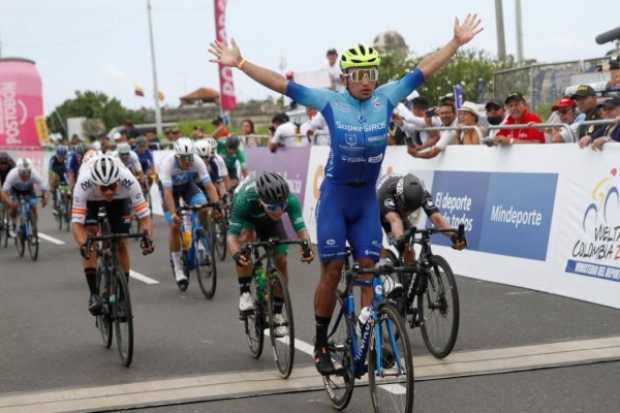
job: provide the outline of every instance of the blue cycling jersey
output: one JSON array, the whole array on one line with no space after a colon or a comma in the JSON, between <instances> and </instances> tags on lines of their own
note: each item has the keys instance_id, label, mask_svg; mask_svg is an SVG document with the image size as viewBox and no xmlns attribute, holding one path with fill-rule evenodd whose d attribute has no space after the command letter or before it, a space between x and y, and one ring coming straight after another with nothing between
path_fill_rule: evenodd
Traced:
<instances>
[{"instance_id":1,"label":"blue cycling jersey","mask_svg":"<svg viewBox=\"0 0 620 413\"><path fill-rule=\"evenodd\" d=\"M57 175L61 182L66 182L66 178L65 174L66 174L68 170L67 165L67 159L59 160L57 155L52 155L49 161L48 169L53 172Z\"/></svg>"},{"instance_id":2,"label":"blue cycling jersey","mask_svg":"<svg viewBox=\"0 0 620 413\"><path fill-rule=\"evenodd\" d=\"M137 152L139 151L135 151L138 156L142 169L145 173L154 166L154 160L152 152L148 149L147 149L142 153Z\"/></svg>"},{"instance_id":3,"label":"blue cycling jersey","mask_svg":"<svg viewBox=\"0 0 620 413\"><path fill-rule=\"evenodd\" d=\"M423 74L418 68L409 72L399 80L383 85L375 90L374 94L367 100L361 101L351 96L347 91L336 92L325 89L312 89L289 80L287 86L286 95L303 105L317 108L322 114L328 126L331 138L331 150L325 170L326 180L338 184L352 184L359 185L366 184L374 186L379 175L386 146L389 124L394 107L423 82Z\"/></svg>"}]
</instances>

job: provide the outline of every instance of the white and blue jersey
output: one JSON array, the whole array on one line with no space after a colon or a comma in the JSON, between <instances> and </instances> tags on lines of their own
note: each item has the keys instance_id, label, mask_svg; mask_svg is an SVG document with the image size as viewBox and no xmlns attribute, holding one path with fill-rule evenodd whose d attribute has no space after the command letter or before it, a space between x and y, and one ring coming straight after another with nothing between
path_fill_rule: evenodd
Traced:
<instances>
[{"instance_id":1,"label":"white and blue jersey","mask_svg":"<svg viewBox=\"0 0 620 413\"><path fill-rule=\"evenodd\" d=\"M336 92L325 89L311 89L291 81L287 83L286 95L303 105L317 108L324 117L331 136L331 148L325 171L319 202L317 209L317 237L319 254L322 261L343 259L347 242L351 245L355 259L364 258L379 259L382 242L379 209L375 189L386 147L389 124L394 107L423 82L423 73L418 69L414 69L398 80L378 87L369 99L361 101L350 95L348 91Z\"/></svg>"},{"instance_id":2,"label":"white and blue jersey","mask_svg":"<svg viewBox=\"0 0 620 413\"><path fill-rule=\"evenodd\" d=\"M321 112L327 124L331 138L331 151L325 170L325 179L331 182L341 184L367 184L374 186L378 177L386 146L389 124L394 107L423 82L423 73L417 69L408 73L399 80L380 86L368 100L361 101L351 96L347 91L337 92L326 89L311 89L291 81L287 85L286 95L305 106L315 107Z\"/></svg>"}]
</instances>

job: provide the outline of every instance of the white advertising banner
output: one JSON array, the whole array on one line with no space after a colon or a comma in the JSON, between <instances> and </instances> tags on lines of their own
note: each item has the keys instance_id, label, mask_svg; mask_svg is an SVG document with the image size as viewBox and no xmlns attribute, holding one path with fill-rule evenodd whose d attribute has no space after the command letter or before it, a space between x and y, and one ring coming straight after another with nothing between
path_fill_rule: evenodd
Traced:
<instances>
[{"instance_id":1,"label":"white advertising banner","mask_svg":"<svg viewBox=\"0 0 620 413\"><path fill-rule=\"evenodd\" d=\"M438 236L434 242L434 250L448 259L456 273L470 277L543 291L610 306L620 309L620 178L619 173L620 145L608 144L603 152L579 149L576 145L525 145L508 148L491 148L484 146L450 146L443 154L432 160L413 159L403 147L388 147L383 165L383 174L413 172L423 179L442 213L454 227L465 224L469 246L467 251L460 252L450 249L446 238ZM316 224L314 214L329 148L313 147L310 157L304 206L304 216L312 237L316 242Z\"/></svg>"}]
</instances>

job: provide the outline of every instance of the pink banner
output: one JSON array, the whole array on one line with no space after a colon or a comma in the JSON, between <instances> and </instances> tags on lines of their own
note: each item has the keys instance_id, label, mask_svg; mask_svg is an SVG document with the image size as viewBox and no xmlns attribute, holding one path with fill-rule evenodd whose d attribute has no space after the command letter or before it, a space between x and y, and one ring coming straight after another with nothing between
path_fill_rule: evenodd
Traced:
<instances>
[{"instance_id":1,"label":"pink banner","mask_svg":"<svg viewBox=\"0 0 620 413\"><path fill-rule=\"evenodd\" d=\"M26 59L12 58L0 59L0 148L11 149L27 148L34 149L42 147L39 140L46 137L47 131L43 110L42 89L41 79L34 62Z\"/></svg>"},{"instance_id":2,"label":"pink banner","mask_svg":"<svg viewBox=\"0 0 620 413\"><path fill-rule=\"evenodd\" d=\"M232 69L228 67L218 64L220 84L220 102L222 111L229 111L234 109L236 105ZM227 0L214 0L215 12L216 39L221 42L227 43L226 24L226 8Z\"/></svg>"}]
</instances>

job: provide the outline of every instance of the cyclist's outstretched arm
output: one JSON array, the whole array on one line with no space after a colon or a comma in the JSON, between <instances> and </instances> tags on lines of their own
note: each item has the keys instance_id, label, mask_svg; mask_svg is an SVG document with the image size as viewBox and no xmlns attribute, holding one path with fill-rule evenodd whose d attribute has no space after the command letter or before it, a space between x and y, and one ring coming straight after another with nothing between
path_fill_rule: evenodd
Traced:
<instances>
[{"instance_id":1,"label":"cyclist's outstretched arm","mask_svg":"<svg viewBox=\"0 0 620 413\"><path fill-rule=\"evenodd\" d=\"M461 25L459 18L455 18L453 36L452 40L439 50L426 57L419 63L418 67L422 72L426 80L449 61L452 56L456 53L457 49L470 41L479 33L484 29L480 26L481 21L476 14L472 15L469 13Z\"/></svg>"},{"instance_id":2,"label":"cyclist's outstretched arm","mask_svg":"<svg viewBox=\"0 0 620 413\"><path fill-rule=\"evenodd\" d=\"M236 67L242 71L251 78L261 84L281 94L286 92L287 81L285 77L276 72L249 62L242 58L239 48L233 39L230 46L222 42L216 41L211 43L209 51L215 58L209 61L219 63L226 66Z\"/></svg>"}]
</instances>

